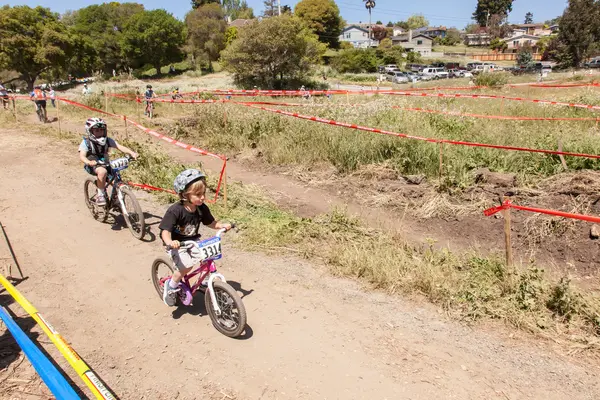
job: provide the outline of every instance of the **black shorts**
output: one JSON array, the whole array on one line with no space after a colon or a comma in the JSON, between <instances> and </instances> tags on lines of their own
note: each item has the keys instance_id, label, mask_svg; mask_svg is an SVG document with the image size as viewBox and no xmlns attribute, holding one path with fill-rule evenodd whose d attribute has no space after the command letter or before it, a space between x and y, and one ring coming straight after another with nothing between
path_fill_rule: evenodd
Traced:
<instances>
[{"instance_id":1,"label":"black shorts","mask_svg":"<svg viewBox=\"0 0 600 400\"><path fill-rule=\"evenodd\" d=\"M93 166L85 165L84 168L88 173L95 176L97 175L96 170L97 168L102 167L106 169L107 169L108 174L110 175L111 171L110 165L97 165ZM99 161L99 157L92 155L91 155L86 158L89 160Z\"/></svg>"},{"instance_id":2,"label":"black shorts","mask_svg":"<svg viewBox=\"0 0 600 400\"><path fill-rule=\"evenodd\" d=\"M40 106L45 109L47 104L47 101L45 100L35 100L35 104L39 106Z\"/></svg>"}]
</instances>

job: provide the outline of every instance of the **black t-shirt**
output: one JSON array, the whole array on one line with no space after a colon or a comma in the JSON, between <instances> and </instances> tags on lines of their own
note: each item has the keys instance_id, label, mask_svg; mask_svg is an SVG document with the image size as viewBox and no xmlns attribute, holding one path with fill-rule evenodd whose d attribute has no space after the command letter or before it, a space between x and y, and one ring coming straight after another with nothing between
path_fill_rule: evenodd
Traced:
<instances>
[{"instance_id":1,"label":"black t-shirt","mask_svg":"<svg viewBox=\"0 0 600 400\"><path fill-rule=\"evenodd\" d=\"M200 223L207 225L212 224L215 220L205 203L197 207L195 212L189 212L180 201L169 207L159 226L161 233L164 230L171 232L172 240L182 241L189 240L196 240L200 237L199 230Z\"/></svg>"}]
</instances>

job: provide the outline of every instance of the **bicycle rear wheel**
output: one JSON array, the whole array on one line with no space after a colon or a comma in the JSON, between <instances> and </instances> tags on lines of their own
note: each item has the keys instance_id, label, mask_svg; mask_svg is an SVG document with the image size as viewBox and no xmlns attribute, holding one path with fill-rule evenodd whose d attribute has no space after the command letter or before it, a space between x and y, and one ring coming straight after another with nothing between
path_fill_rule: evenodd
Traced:
<instances>
[{"instance_id":1,"label":"bicycle rear wheel","mask_svg":"<svg viewBox=\"0 0 600 400\"><path fill-rule=\"evenodd\" d=\"M93 218L101 222L105 222L108 216L108 211L107 206L100 206L96 205L97 188L96 183L96 178L90 176L85 180L84 185L84 197L85 203L91 214Z\"/></svg>"},{"instance_id":2,"label":"bicycle rear wheel","mask_svg":"<svg viewBox=\"0 0 600 400\"><path fill-rule=\"evenodd\" d=\"M130 231L135 238L141 240L145 234L145 219L143 211L137 199L130 188L126 186L121 186L120 189L123 196L123 200L128 216L123 214L123 216Z\"/></svg>"},{"instance_id":3,"label":"bicycle rear wheel","mask_svg":"<svg viewBox=\"0 0 600 400\"><path fill-rule=\"evenodd\" d=\"M234 338L240 336L246 327L247 317L245 307L241 299L235 290L228 284L216 279L213 283L213 287L218 306L221 310L221 315L217 315L214 309L210 295L210 290L206 290L205 297L205 306L213 325L218 331L226 336Z\"/></svg>"}]
</instances>

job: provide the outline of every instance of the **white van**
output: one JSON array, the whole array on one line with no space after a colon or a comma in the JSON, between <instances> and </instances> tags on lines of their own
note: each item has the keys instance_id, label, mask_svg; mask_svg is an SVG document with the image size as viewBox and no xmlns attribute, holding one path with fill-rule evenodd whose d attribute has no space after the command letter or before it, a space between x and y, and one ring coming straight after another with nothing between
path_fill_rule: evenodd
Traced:
<instances>
[{"instance_id":1,"label":"white van","mask_svg":"<svg viewBox=\"0 0 600 400\"><path fill-rule=\"evenodd\" d=\"M442 68L436 68L431 67L427 68L422 69L422 75L431 77L434 79L443 79L448 78L448 72L447 72Z\"/></svg>"}]
</instances>

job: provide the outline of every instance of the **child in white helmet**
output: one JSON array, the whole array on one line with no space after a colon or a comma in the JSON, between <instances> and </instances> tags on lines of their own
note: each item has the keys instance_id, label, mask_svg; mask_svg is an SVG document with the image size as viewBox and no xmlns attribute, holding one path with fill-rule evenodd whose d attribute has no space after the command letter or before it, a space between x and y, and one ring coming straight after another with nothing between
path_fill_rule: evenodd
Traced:
<instances>
[{"instance_id":1,"label":"child in white helmet","mask_svg":"<svg viewBox=\"0 0 600 400\"><path fill-rule=\"evenodd\" d=\"M138 158L138 154L130 149L117 143L114 139L107 137L107 124L100 118L89 118L86 122L85 127L86 133L79 147L80 159L85 165L85 170L91 174L97 176L97 183L98 193L96 197L96 204L101 206L106 204L106 195L105 191L106 185L106 181L110 167L109 152L109 148L115 148L124 153L128 154L134 158Z\"/></svg>"},{"instance_id":2,"label":"child in white helmet","mask_svg":"<svg viewBox=\"0 0 600 400\"><path fill-rule=\"evenodd\" d=\"M169 254L176 270L171 278L164 283L163 301L169 306L175 305L176 299L176 294L179 289L179 283L183 277L189 273L200 261L195 255L194 246L185 246L185 242L198 240L200 236L199 229L201 223L215 230L226 229L231 229L231 224L216 221L205 202L206 183L205 174L195 169L188 169L179 174L174 181L174 188L181 200L169 207L159 226L161 238L164 244L169 250Z\"/></svg>"}]
</instances>

